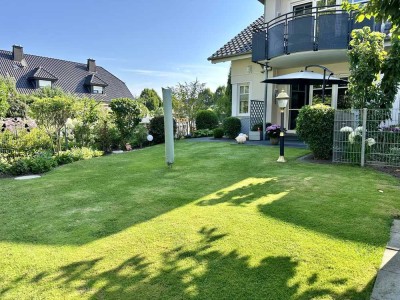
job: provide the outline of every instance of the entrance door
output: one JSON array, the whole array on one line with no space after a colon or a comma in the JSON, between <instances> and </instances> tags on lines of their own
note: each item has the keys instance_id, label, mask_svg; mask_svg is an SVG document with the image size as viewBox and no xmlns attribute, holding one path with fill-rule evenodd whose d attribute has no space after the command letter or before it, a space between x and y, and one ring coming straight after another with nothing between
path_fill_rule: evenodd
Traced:
<instances>
[{"instance_id":1,"label":"entrance door","mask_svg":"<svg viewBox=\"0 0 400 300\"><path fill-rule=\"evenodd\" d=\"M298 115L299 111L304 105L308 105L309 104L308 93L306 93L306 88L308 88L306 85L302 84L293 84L291 88L291 97L289 103L289 107L288 130L295 130L296 126L296 119Z\"/></svg>"}]
</instances>

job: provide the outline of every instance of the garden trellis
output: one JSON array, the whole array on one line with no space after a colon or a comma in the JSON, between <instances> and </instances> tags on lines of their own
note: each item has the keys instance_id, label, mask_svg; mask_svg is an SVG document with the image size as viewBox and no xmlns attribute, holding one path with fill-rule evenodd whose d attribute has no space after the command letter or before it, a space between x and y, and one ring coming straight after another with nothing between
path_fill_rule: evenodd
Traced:
<instances>
[{"instance_id":1,"label":"garden trellis","mask_svg":"<svg viewBox=\"0 0 400 300\"><path fill-rule=\"evenodd\" d=\"M364 165L387 166L396 167L400 166L400 109L392 109L391 111L379 109L366 109L356 110L352 110L337 110L335 114L333 150L333 162L348 163Z\"/></svg>"}]
</instances>

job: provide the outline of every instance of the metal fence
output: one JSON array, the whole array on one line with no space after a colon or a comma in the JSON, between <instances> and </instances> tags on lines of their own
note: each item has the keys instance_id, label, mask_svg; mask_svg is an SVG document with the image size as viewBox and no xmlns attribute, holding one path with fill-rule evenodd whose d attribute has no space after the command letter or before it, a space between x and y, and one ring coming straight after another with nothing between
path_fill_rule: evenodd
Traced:
<instances>
[{"instance_id":1,"label":"metal fence","mask_svg":"<svg viewBox=\"0 0 400 300\"><path fill-rule=\"evenodd\" d=\"M337 110L335 114L333 152L333 162L347 163L365 165L389 166L396 167L400 166L400 109L385 110L366 109L360 110Z\"/></svg>"}]
</instances>

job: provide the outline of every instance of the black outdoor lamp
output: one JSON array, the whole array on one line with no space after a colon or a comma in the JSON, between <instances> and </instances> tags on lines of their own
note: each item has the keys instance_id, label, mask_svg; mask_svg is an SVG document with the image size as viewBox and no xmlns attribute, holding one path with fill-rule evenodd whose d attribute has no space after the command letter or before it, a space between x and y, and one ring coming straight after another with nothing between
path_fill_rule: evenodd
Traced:
<instances>
[{"instance_id":1,"label":"black outdoor lamp","mask_svg":"<svg viewBox=\"0 0 400 300\"><path fill-rule=\"evenodd\" d=\"M280 141L280 155L277 161L278 162L286 162L285 158L284 157L284 134L285 136L284 129L284 112L289 100L289 97L287 93L283 90L277 95L276 100L280 109L281 113L281 122Z\"/></svg>"}]
</instances>

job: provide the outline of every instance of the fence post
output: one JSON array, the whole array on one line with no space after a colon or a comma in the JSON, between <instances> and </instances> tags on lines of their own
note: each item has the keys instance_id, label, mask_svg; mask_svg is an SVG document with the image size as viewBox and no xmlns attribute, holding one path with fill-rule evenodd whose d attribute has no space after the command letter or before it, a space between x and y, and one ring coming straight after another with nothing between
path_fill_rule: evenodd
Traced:
<instances>
[{"instance_id":1,"label":"fence post","mask_svg":"<svg viewBox=\"0 0 400 300\"><path fill-rule=\"evenodd\" d=\"M362 118L362 128L363 128L362 132L362 136L361 153L361 167L364 167L365 163L365 159L366 141L366 135L367 127L366 129L367 121L367 108L365 108L363 109Z\"/></svg>"}]
</instances>

